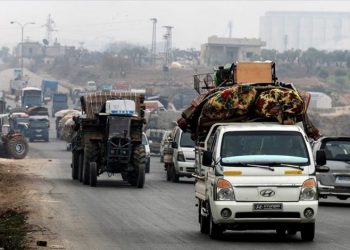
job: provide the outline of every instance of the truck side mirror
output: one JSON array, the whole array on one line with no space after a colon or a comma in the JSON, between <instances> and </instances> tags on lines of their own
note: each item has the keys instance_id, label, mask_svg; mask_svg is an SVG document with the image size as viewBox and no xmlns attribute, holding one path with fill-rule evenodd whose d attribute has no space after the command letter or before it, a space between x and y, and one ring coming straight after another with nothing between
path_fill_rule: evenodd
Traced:
<instances>
[{"instance_id":1,"label":"truck side mirror","mask_svg":"<svg viewBox=\"0 0 350 250\"><path fill-rule=\"evenodd\" d=\"M321 173L325 173L329 172L330 168L326 166L321 166L317 165L316 168L316 172Z\"/></svg>"},{"instance_id":2,"label":"truck side mirror","mask_svg":"<svg viewBox=\"0 0 350 250\"><path fill-rule=\"evenodd\" d=\"M178 147L178 146L177 142L173 141L171 145L173 146L171 147L177 149Z\"/></svg>"},{"instance_id":3,"label":"truck side mirror","mask_svg":"<svg viewBox=\"0 0 350 250\"><path fill-rule=\"evenodd\" d=\"M211 159L213 159L212 156L213 152L211 151L204 151L203 154L202 160L202 164L205 166L211 166L213 160Z\"/></svg>"},{"instance_id":4,"label":"truck side mirror","mask_svg":"<svg viewBox=\"0 0 350 250\"><path fill-rule=\"evenodd\" d=\"M327 160L326 159L326 155L325 150L317 150L316 153L316 164L320 166L321 166L325 165Z\"/></svg>"}]
</instances>

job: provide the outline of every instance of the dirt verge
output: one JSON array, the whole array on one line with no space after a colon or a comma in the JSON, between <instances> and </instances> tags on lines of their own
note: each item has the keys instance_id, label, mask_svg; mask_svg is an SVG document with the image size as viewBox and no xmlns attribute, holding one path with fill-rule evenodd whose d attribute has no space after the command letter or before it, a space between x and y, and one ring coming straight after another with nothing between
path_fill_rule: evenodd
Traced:
<instances>
[{"instance_id":1,"label":"dirt verge","mask_svg":"<svg viewBox=\"0 0 350 250\"><path fill-rule=\"evenodd\" d=\"M58 240L57 234L53 233L51 229L47 225L43 223L43 218L48 218L47 212L38 199L42 194L38 185L37 180L45 177L39 176L32 171L33 166L43 164L42 160L29 159L21 160L14 160L0 159L0 248L9 249L41 249L47 242L47 247L51 249L64 249L64 247L57 247ZM38 240L42 245L38 247Z\"/></svg>"}]
</instances>

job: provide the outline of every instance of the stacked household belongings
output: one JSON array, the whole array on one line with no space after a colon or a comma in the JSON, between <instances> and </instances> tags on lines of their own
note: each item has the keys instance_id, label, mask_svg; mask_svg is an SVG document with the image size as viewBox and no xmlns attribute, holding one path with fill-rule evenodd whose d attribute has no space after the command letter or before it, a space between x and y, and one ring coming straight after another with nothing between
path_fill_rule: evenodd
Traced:
<instances>
[{"instance_id":1,"label":"stacked household belongings","mask_svg":"<svg viewBox=\"0 0 350 250\"><path fill-rule=\"evenodd\" d=\"M307 135L315 140L319 138L319 131L312 123L307 115L307 110L311 97L309 93L297 90L292 84L277 82L273 72L271 82L267 83L236 83L235 79L243 78L238 75L234 76L228 74L220 78L215 76L218 72L217 70L212 77L214 87L210 87L207 80L205 88L206 92L200 94L182 114L182 118L178 119L178 124L181 129L192 133L192 139L201 141L204 140L212 125L219 122L250 122L257 121L261 122L268 121L273 121L287 125L302 122ZM199 90L198 79L198 74L195 78L195 89ZM231 72L233 72L234 67L230 67ZM226 68L220 68L221 72ZM208 80L208 76L203 78ZM221 82L217 82L219 78Z\"/></svg>"}]
</instances>

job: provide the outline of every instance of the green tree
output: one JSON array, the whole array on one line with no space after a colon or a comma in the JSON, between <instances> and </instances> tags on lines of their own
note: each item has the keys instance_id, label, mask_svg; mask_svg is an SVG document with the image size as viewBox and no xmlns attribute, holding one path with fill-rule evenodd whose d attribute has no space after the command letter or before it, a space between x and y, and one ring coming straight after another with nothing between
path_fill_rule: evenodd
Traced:
<instances>
[{"instance_id":1,"label":"green tree","mask_svg":"<svg viewBox=\"0 0 350 250\"><path fill-rule=\"evenodd\" d=\"M184 54L184 58L187 60L191 61L195 60L198 66L199 64L200 66L200 52L196 50L194 49L196 48L189 48L191 49L187 49Z\"/></svg>"},{"instance_id":2,"label":"green tree","mask_svg":"<svg viewBox=\"0 0 350 250\"><path fill-rule=\"evenodd\" d=\"M318 77L319 77L325 80L329 77L329 74L327 70L323 69L321 69L318 73Z\"/></svg>"},{"instance_id":3,"label":"green tree","mask_svg":"<svg viewBox=\"0 0 350 250\"><path fill-rule=\"evenodd\" d=\"M118 72L119 67L118 62L115 55L111 54L113 53L105 53L103 57L102 68L107 71L108 77L111 78L112 78L115 72Z\"/></svg>"},{"instance_id":4,"label":"green tree","mask_svg":"<svg viewBox=\"0 0 350 250\"><path fill-rule=\"evenodd\" d=\"M270 50L265 49L261 50L260 56L263 62L264 61L268 60L272 61L277 62L278 58L277 57L278 51L273 49L274 50Z\"/></svg>"},{"instance_id":5,"label":"green tree","mask_svg":"<svg viewBox=\"0 0 350 250\"><path fill-rule=\"evenodd\" d=\"M314 48L309 48L309 49L303 52L300 58L300 63L303 64L307 67L307 72L310 73L317 64L319 59L319 51Z\"/></svg>"},{"instance_id":6,"label":"green tree","mask_svg":"<svg viewBox=\"0 0 350 250\"><path fill-rule=\"evenodd\" d=\"M9 57L9 53L10 49L7 47L3 46L0 51L0 58L4 59Z\"/></svg>"}]
</instances>

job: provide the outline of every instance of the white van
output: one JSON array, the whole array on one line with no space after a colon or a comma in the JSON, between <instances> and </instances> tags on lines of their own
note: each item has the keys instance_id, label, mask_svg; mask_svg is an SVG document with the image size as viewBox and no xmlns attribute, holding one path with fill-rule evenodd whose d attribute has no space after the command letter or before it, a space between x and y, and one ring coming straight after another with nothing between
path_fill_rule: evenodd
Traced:
<instances>
[{"instance_id":1,"label":"white van","mask_svg":"<svg viewBox=\"0 0 350 250\"><path fill-rule=\"evenodd\" d=\"M316 153L316 165L308 139L302 128L297 125L281 125L277 123L219 123L212 126L205 140L196 152L195 195L198 200L200 229L202 233L208 233L212 239L219 238L225 230L274 230L281 235L287 233L293 235L300 231L302 240L307 241L313 241L315 233L315 224L318 208L318 203L316 171L325 172L330 170L326 167L322 167L326 162L325 152L321 150Z\"/></svg>"},{"instance_id":2,"label":"white van","mask_svg":"<svg viewBox=\"0 0 350 250\"><path fill-rule=\"evenodd\" d=\"M174 141L172 142L173 154L173 164L170 164L167 168L167 180L175 182L179 182L179 177L192 177L192 175L195 171L195 144L191 137L191 133L183 132L179 127L175 127L172 133L174 136Z\"/></svg>"},{"instance_id":3,"label":"white van","mask_svg":"<svg viewBox=\"0 0 350 250\"><path fill-rule=\"evenodd\" d=\"M97 85L95 81L88 81L86 85L86 87L85 87L87 92L96 92L97 90Z\"/></svg>"}]
</instances>

